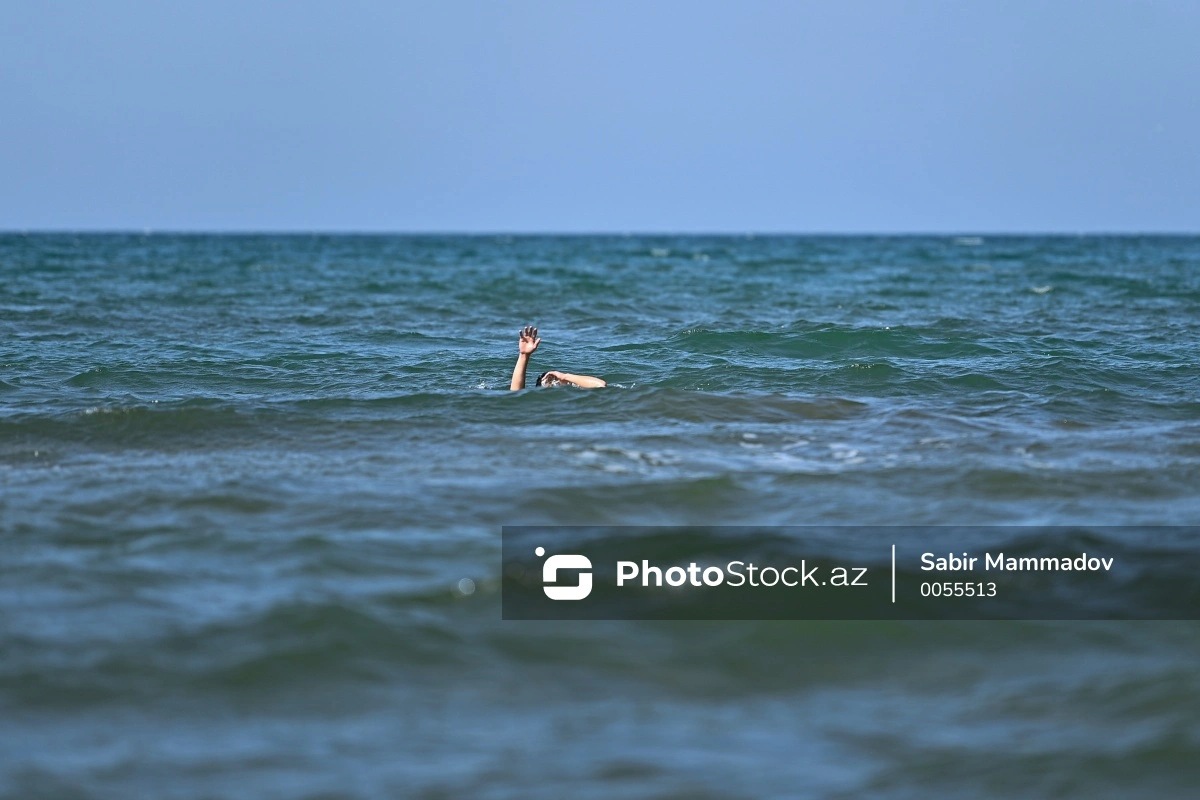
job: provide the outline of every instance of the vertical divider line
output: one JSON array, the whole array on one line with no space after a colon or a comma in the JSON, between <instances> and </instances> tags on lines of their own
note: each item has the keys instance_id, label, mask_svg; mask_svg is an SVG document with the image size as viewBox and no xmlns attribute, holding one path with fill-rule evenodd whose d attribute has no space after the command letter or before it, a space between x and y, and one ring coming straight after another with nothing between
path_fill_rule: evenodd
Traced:
<instances>
[{"instance_id":1,"label":"vertical divider line","mask_svg":"<svg viewBox=\"0 0 1200 800\"><path fill-rule=\"evenodd\" d=\"M894 543L892 546L892 589L891 602L895 604L896 578L896 547Z\"/></svg>"}]
</instances>

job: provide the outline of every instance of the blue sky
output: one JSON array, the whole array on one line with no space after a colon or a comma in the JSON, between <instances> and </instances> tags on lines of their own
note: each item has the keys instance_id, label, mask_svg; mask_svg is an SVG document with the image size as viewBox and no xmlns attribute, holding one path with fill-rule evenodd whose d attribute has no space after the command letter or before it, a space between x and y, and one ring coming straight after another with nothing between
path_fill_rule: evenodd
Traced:
<instances>
[{"instance_id":1,"label":"blue sky","mask_svg":"<svg viewBox=\"0 0 1200 800\"><path fill-rule=\"evenodd\" d=\"M0 9L0 229L793 232L1200 231L1200 3L1154 1L831 2L452 2L34 2L7 0Z\"/></svg>"}]
</instances>

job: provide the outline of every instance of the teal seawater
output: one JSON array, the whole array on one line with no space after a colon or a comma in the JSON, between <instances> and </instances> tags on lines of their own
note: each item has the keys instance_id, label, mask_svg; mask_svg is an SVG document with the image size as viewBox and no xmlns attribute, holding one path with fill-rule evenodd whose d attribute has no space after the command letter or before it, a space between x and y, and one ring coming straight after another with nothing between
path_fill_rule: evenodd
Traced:
<instances>
[{"instance_id":1,"label":"teal seawater","mask_svg":"<svg viewBox=\"0 0 1200 800\"><path fill-rule=\"evenodd\" d=\"M655 237L0 235L0 793L12 797L664 797L1193 796L1200 779L1199 623L502 623L499 618L499 527L519 524L1062 525L1102 538L1107 525L1196 525L1200 513L1200 237ZM544 336L533 367L602 375L611 389L506 391L520 325L534 323ZM1119 545L1149 566L1161 555L1152 532Z\"/></svg>"}]
</instances>

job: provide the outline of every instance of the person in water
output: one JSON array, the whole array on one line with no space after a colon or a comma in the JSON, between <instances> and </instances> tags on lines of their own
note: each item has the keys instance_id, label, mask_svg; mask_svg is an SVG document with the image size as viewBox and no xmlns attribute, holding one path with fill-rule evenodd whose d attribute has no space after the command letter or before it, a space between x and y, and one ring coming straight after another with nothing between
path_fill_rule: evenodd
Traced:
<instances>
[{"instance_id":1,"label":"person in water","mask_svg":"<svg viewBox=\"0 0 1200 800\"><path fill-rule=\"evenodd\" d=\"M541 341L536 327L527 326L519 332L519 352L509 390L520 390L526 387L526 374L529 358L536 350ZM607 385L605 381L599 378L556 371L548 371L540 374L535 381L535 386L544 387L571 385L582 388L601 388Z\"/></svg>"}]
</instances>

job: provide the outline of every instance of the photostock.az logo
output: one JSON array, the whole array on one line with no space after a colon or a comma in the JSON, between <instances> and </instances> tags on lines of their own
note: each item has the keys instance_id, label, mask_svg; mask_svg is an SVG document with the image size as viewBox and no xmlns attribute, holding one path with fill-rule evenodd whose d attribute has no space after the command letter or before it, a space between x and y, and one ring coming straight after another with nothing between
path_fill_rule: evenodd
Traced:
<instances>
[{"instance_id":1,"label":"photostock.az logo","mask_svg":"<svg viewBox=\"0 0 1200 800\"><path fill-rule=\"evenodd\" d=\"M543 575L544 591L547 597L553 600L581 600L587 597L592 589L592 563L586 556L575 554L559 554L547 558L543 566ZM575 569L580 571L577 585L569 586L549 585L557 583L557 574L560 569ZM545 555L545 548L538 546L534 552L539 558Z\"/></svg>"}]
</instances>

